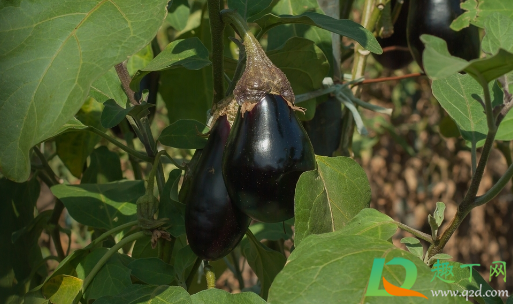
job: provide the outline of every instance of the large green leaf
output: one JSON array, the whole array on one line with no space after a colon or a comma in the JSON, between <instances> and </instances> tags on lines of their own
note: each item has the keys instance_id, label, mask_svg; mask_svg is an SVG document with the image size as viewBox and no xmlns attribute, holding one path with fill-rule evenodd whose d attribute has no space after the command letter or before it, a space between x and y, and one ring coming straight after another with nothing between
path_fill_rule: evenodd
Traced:
<instances>
[{"instance_id":1,"label":"large green leaf","mask_svg":"<svg viewBox=\"0 0 513 304\"><path fill-rule=\"evenodd\" d=\"M352 39L358 42L366 49L377 54L381 54L382 50L379 44L372 34L359 24L351 20L341 19L336 19L325 15L316 10L318 12L312 12L300 6L304 3L299 2L291 4L292 0L286 0L284 5L290 4L288 9L284 9L278 5L272 10L283 14L278 16L272 14L268 14L261 18L255 21L263 29L272 28L279 25L286 24L303 24L317 27ZM296 35L303 31L295 31Z\"/></svg>"},{"instance_id":2,"label":"large green leaf","mask_svg":"<svg viewBox=\"0 0 513 304\"><path fill-rule=\"evenodd\" d=\"M482 87L469 75L454 74L443 79L433 81L432 86L433 94L443 107L456 123L463 138L471 143L475 143L477 147L482 146L488 130L485 113L483 107L477 100L484 100L483 91ZM513 132L511 128L513 115L510 111L501 124L497 132L496 139L501 140L509 140L513 139ZM497 84L491 83L489 86L492 93L492 106L502 105L503 99L502 91Z\"/></svg>"},{"instance_id":3,"label":"large green leaf","mask_svg":"<svg viewBox=\"0 0 513 304\"><path fill-rule=\"evenodd\" d=\"M116 295L112 296L103 297L93 302L96 304L192 304L191 298L187 291L181 287L173 286L164 286L143 285L136 284L129 286Z\"/></svg>"},{"instance_id":4,"label":"large green leaf","mask_svg":"<svg viewBox=\"0 0 513 304\"><path fill-rule=\"evenodd\" d=\"M344 157L328 157L316 156L318 166L317 170L305 172L300 177L296 186L295 201L295 245L299 245L304 238L311 234L319 234L338 230L345 226L349 221L363 209L369 207L371 196L370 186L365 172L353 159Z\"/></svg>"},{"instance_id":5,"label":"large green leaf","mask_svg":"<svg viewBox=\"0 0 513 304\"><path fill-rule=\"evenodd\" d=\"M469 61L450 55L447 48L447 43L442 39L435 36L423 34L420 39L425 43L425 50L423 53L423 58L426 74L434 80L448 77L460 71L465 71L477 80L481 79L487 83L513 70L513 54L503 49L499 49L496 54L483 58L476 59Z\"/></svg>"},{"instance_id":6,"label":"large green leaf","mask_svg":"<svg viewBox=\"0 0 513 304\"><path fill-rule=\"evenodd\" d=\"M63 202L69 213L76 220L85 225L109 230L120 225L136 220L136 200L145 193L144 181L126 181L121 181L102 184L64 185L57 185L51 188L53 194Z\"/></svg>"},{"instance_id":7,"label":"large green leaf","mask_svg":"<svg viewBox=\"0 0 513 304\"><path fill-rule=\"evenodd\" d=\"M454 278L451 278L456 282L451 283L452 289L461 291L459 293L467 292L471 290L474 291L481 289L481 296L476 299L479 303L488 304L503 304L502 300L497 296L494 297L490 296L488 297L484 296L488 290L492 291L493 289L481 276L474 265L471 276L469 267L460 267L465 265L457 262L448 261L453 268Z\"/></svg>"},{"instance_id":8,"label":"large green leaf","mask_svg":"<svg viewBox=\"0 0 513 304\"><path fill-rule=\"evenodd\" d=\"M108 150L107 146L101 146L95 149L91 155L91 160L89 166L84 173L81 182L83 185L88 183L93 184L97 183L102 184L119 180L123 178L122 174L121 165L120 159L118 154L114 152Z\"/></svg>"},{"instance_id":9,"label":"large green leaf","mask_svg":"<svg viewBox=\"0 0 513 304\"><path fill-rule=\"evenodd\" d=\"M274 279L284 266L286 262L285 256L281 253L273 250L269 248L256 239L252 234L247 234L248 243L247 241L241 246L242 252L251 268L255 272L261 283L261 287L260 296L265 299L267 299L269 289Z\"/></svg>"},{"instance_id":10,"label":"large green leaf","mask_svg":"<svg viewBox=\"0 0 513 304\"><path fill-rule=\"evenodd\" d=\"M310 40L298 37L293 37L288 40L280 47L267 53L268 56L274 64L284 72L291 85L295 95L301 94L313 91L322 87L322 82L329 70L329 64L323 52ZM305 114L300 113L299 117L305 120L311 120L315 114L316 102L315 98L302 103L301 106L307 109Z\"/></svg>"},{"instance_id":11,"label":"large green leaf","mask_svg":"<svg viewBox=\"0 0 513 304\"><path fill-rule=\"evenodd\" d=\"M185 287L186 285L186 280L191 271L195 271L192 268L197 258L197 257L192 250L189 245L179 249L174 258L174 267L177 281L180 286Z\"/></svg>"},{"instance_id":12,"label":"large green leaf","mask_svg":"<svg viewBox=\"0 0 513 304\"><path fill-rule=\"evenodd\" d=\"M488 16L485 21L484 26L486 33L481 43L481 46L484 52L488 54L495 54L501 48L512 53L513 49L513 20L499 13L495 13Z\"/></svg>"},{"instance_id":13,"label":"large green leaf","mask_svg":"<svg viewBox=\"0 0 513 304\"><path fill-rule=\"evenodd\" d=\"M94 0L73 0L67 1L36 0L32 1L20 1L17 6L1 6L0 15L0 88L0 147L0 169L5 176L16 181L23 181L28 179L30 172L29 151L32 146L48 138L46 134L53 134L79 110L93 82L112 67L148 44L155 35L165 17L167 0L129 0L117 2Z\"/></svg>"},{"instance_id":14,"label":"large green leaf","mask_svg":"<svg viewBox=\"0 0 513 304\"><path fill-rule=\"evenodd\" d=\"M116 254L108 259L99 271L94 277L86 291L84 296L87 301L100 298L100 297L119 294L124 288L131 285L131 280L130 278L131 270L127 268L124 262L124 255L120 254ZM87 277L93 268L106 253L109 250L106 248L96 248L80 262L76 269L78 277L83 280Z\"/></svg>"},{"instance_id":15,"label":"large green leaf","mask_svg":"<svg viewBox=\"0 0 513 304\"><path fill-rule=\"evenodd\" d=\"M381 304L396 303L467 303L463 297L433 297L430 290L455 290L456 288L438 279L433 280L433 271L414 255L397 248L387 241L360 235L346 235L341 231L318 235L312 235L305 239L291 254L286 265L276 278L269 292L268 303L292 303L296 304L307 303L377 303ZM407 259L412 262L417 270L416 280L411 289L427 296L428 300L419 297L365 296L372 266L375 258L384 258L386 262L397 257ZM383 275L392 285L401 286L405 278L405 267L390 265L383 267Z\"/></svg>"},{"instance_id":16,"label":"large green leaf","mask_svg":"<svg viewBox=\"0 0 513 304\"><path fill-rule=\"evenodd\" d=\"M244 292L236 294L232 294L223 290L219 289L208 289L195 294L191 296L192 302L194 304L263 304L267 302L253 292Z\"/></svg>"},{"instance_id":17,"label":"large green leaf","mask_svg":"<svg viewBox=\"0 0 513 304\"><path fill-rule=\"evenodd\" d=\"M451 28L455 30L459 30L471 24L475 25L482 28L484 25L486 18L490 15L498 12L513 19L513 2L509 1L483 0L468 0L460 5L462 9L466 10L466 12L462 14L451 23Z\"/></svg>"},{"instance_id":18,"label":"large green leaf","mask_svg":"<svg viewBox=\"0 0 513 304\"><path fill-rule=\"evenodd\" d=\"M84 164L101 137L93 133L82 130L72 130L59 135L56 139L57 154L70 171L76 178L81 178ZM84 104L76 116L84 125L94 127L101 131L105 130L101 124L101 114L104 106L93 99L89 98Z\"/></svg>"},{"instance_id":19,"label":"large green leaf","mask_svg":"<svg viewBox=\"0 0 513 304\"><path fill-rule=\"evenodd\" d=\"M386 215L372 208L366 208L362 210L354 217L339 231L347 235L360 235L374 237L383 240L389 240L394 235L397 230L397 225L393 219Z\"/></svg>"},{"instance_id":20,"label":"large green leaf","mask_svg":"<svg viewBox=\"0 0 513 304\"><path fill-rule=\"evenodd\" d=\"M143 259L138 259L130 263L127 267L131 269L131 274L139 279L145 283L152 285L168 285L175 280L175 275L173 267L165 262L158 258L145 258Z\"/></svg>"},{"instance_id":21,"label":"large green leaf","mask_svg":"<svg viewBox=\"0 0 513 304\"><path fill-rule=\"evenodd\" d=\"M151 247L151 236L146 236L142 238L141 238L136 241L132 251L132 257L136 259L158 257L158 250Z\"/></svg>"},{"instance_id":22,"label":"large green leaf","mask_svg":"<svg viewBox=\"0 0 513 304\"><path fill-rule=\"evenodd\" d=\"M93 83L90 88L89 96L101 103L104 103L109 100L113 100L118 106L125 108L127 103L127 97L122 88L121 83L117 74L114 67L110 69Z\"/></svg>"},{"instance_id":23,"label":"large green leaf","mask_svg":"<svg viewBox=\"0 0 513 304\"><path fill-rule=\"evenodd\" d=\"M208 58L209 54L207 49L197 37L175 40L169 44L166 48L143 68L137 71L130 84L131 88L135 91L139 91L139 84L142 78L147 74L153 71L159 71L171 69L179 67L183 67L190 70L198 70L210 64L210 62Z\"/></svg>"},{"instance_id":24,"label":"large green leaf","mask_svg":"<svg viewBox=\"0 0 513 304\"><path fill-rule=\"evenodd\" d=\"M247 20L261 12L267 8L271 4L272 0L228 0L228 4L229 8L235 10L246 20Z\"/></svg>"}]
</instances>

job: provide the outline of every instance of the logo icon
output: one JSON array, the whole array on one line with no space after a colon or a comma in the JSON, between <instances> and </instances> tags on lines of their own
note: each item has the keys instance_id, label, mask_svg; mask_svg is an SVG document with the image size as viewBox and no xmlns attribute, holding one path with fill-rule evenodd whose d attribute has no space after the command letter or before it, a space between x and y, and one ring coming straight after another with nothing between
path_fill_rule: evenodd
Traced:
<instances>
[{"instance_id":1,"label":"logo icon","mask_svg":"<svg viewBox=\"0 0 513 304\"><path fill-rule=\"evenodd\" d=\"M419 292L411 290L410 289L415 283L417 276L417 268L413 262L404 258L397 257L385 264L385 258L375 258L373 264L367 288L366 296L396 296L419 297L428 299L426 296ZM400 287L394 285L387 281L383 275L383 269L386 264L387 266L394 265L404 266L406 272L404 282ZM382 278L383 284L384 289L378 289Z\"/></svg>"}]
</instances>

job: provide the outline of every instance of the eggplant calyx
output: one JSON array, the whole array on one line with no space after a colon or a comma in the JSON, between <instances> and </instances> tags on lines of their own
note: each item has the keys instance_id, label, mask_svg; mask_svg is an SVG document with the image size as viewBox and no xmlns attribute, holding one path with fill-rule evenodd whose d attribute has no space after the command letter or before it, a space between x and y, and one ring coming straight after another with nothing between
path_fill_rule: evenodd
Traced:
<instances>
[{"instance_id":1,"label":"eggplant calyx","mask_svg":"<svg viewBox=\"0 0 513 304\"><path fill-rule=\"evenodd\" d=\"M215 124L218 118L225 116L227 117L227 120L231 127L232 126L238 111L238 105L235 100L233 95L230 95L221 100L219 103L214 103L211 110L212 115L212 119L209 123L209 127L212 128Z\"/></svg>"},{"instance_id":2,"label":"eggplant calyx","mask_svg":"<svg viewBox=\"0 0 513 304\"><path fill-rule=\"evenodd\" d=\"M242 116L246 111L250 111L254 105L264 98L266 94L281 95L292 108L295 98L291 85L283 72L271 62L252 33L246 32L243 41L245 47L247 60L245 71L236 85L234 91L234 96L238 104L242 106Z\"/></svg>"}]
</instances>

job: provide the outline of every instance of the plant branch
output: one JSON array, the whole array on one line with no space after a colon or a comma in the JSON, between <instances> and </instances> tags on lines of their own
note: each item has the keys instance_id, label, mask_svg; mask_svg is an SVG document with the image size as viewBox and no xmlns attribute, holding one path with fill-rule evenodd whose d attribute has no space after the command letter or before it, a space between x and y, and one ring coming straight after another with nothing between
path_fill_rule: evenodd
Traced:
<instances>
[{"instance_id":1,"label":"plant branch","mask_svg":"<svg viewBox=\"0 0 513 304\"><path fill-rule=\"evenodd\" d=\"M224 48L223 41L224 24L221 18L220 12L222 1L218 0L207 0L208 6L210 28L211 32L212 52L213 88L213 104L218 103L223 98L224 86L223 52Z\"/></svg>"},{"instance_id":2,"label":"plant branch","mask_svg":"<svg viewBox=\"0 0 513 304\"><path fill-rule=\"evenodd\" d=\"M501 192L502 190L512 178L513 176L513 164L511 164L508 168L504 175L498 180L496 184L483 195L476 198L474 205L477 206L483 205L491 200Z\"/></svg>"},{"instance_id":3,"label":"plant branch","mask_svg":"<svg viewBox=\"0 0 513 304\"><path fill-rule=\"evenodd\" d=\"M52 168L49 165L44 155L41 151L37 146L34 146L33 149L35 153L41 161L43 168L44 169L52 184L47 184L49 188L54 185L59 184L59 182L56 178L56 174L54 173Z\"/></svg>"},{"instance_id":4,"label":"plant branch","mask_svg":"<svg viewBox=\"0 0 513 304\"><path fill-rule=\"evenodd\" d=\"M411 73L413 74L409 74L400 76L387 77L372 79L367 79L355 84L355 86L361 85L364 84L377 83L389 81L398 80L409 78L417 77L421 76L425 76L425 74L423 73Z\"/></svg>"},{"instance_id":5,"label":"plant branch","mask_svg":"<svg viewBox=\"0 0 513 304\"><path fill-rule=\"evenodd\" d=\"M84 280L82 287L82 294L84 294L94 277L108 260L113 255L121 248L125 245L136 240L145 236L145 232L141 231L128 236L121 240L106 252L102 257L96 264Z\"/></svg>"},{"instance_id":6,"label":"plant branch","mask_svg":"<svg viewBox=\"0 0 513 304\"><path fill-rule=\"evenodd\" d=\"M233 77L226 91L225 96L228 96L232 94L238 81L242 74L243 74L246 60L246 56L245 49L243 43L238 40L234 38L235 39L231 39L236 43L239 48L239 56L235 72L234 73Z\"/></svg>"},{"instance_id":7,"label":"plant branch","mask_svg":"<svg viewBox=\"0 0 513 304\"><path fill-rule=\"evenodd\" d=\"M130 102L133 106L139 105L139 102L135 100L135 93L130 87L131 78L125 65L123 61L122 63L115 65L115 69L121 82L124 91L128 98Z\"/></svg>"},{"instance_id":8,"label":"plant branch","mask_svg":"<svg viewBox=\"0 0 513 304\"><path fill-rule=\"evenodd\" d=\"M103 132L102 132L95 128L90 126L85 129L85 130L89 131L98 135L112 143L118 147L131 155L144 161L151 162L152 158L147 156L142 153L137 151L134 149L124 145L120 142L119 141Z\"/></svg>"},{"instance_id":9,"label":"plant branch","mask_svg":"<svg viewBox=\"0 0 513 304\"><path fill-rule=\"evenodd\" d=\"M186 289L187 291L189 287L190 288L193 279L196 273L198 268L200 265L202 261L201 258L197 257L195 262L187 278L186 279Z\"/></svg>"},{"instance_id":10,"label":"plant branch","mask_svg":"<svg viewBox=\"0 0 513 304\"><path fill-rule=\"evenodd\" d=\"M397 221L395 222L399 228L410 233L419 238L431 244L435 243L434 242L432 236L429 235L413 228L406 225L400 222Z\"/></svg>"},{"instance_id":11,"label":"plant branch","mask_svg":"<svg viewBox=\"0 0 513 304\"><path fill-rule=\"evenodd\" d=\"M234 10L229 9L225 9L220 12L222 19L225 24L229 24L241 38L244 38L247 33L249 30L249 28L245 20ZM258 37L257 35L257 39L258 41Z\"/></svg>"},{"instance_id":12,"label":"plant branch","mask_svg":"<svg viewBox=\"0 0 513 304\"><path fill-rule=\"evenodd\" d=\"M123 119L119 125L121 130L123 134L123 136L129 148L135 150L135 148L133 140L133 134L130 129L128 123L126 119ZM140 165L133 155L129 153L129 155L128 153L130 165L131 164L134 176L134 179L138 180L142 180L142 170Z\"/></svg>"},{"instance_id":13,"label":"plant branch","mask_svg":"<svg viewBox=\"0 0 513 304\"><path fill-rule=\"evenodd\" d=\"M242 273L240 269L239 263L240 261L234 252L233 250L230 254L233 260L234 264L234 273L239 283L239 289L242 290L246 287L245 286L244 280L242 276Z\"/></svg>"}]
</instances>

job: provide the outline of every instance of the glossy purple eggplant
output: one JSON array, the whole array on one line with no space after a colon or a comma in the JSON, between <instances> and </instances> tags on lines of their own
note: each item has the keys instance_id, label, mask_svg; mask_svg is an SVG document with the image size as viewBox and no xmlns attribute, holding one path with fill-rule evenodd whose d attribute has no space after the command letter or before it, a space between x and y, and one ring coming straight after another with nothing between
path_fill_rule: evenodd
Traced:
<instances>
[{"instance_id":1,"label":"glossy purple eggplant","mask_svg":"<svg viewBox=\"0 0 513 304\"><path fill-rule=\"evenodd\" d=\"M384 51L383 54L377 55L372 53L373 57L384 67L391 70L397 70L405 67L413 61L413 58L408 48L407 35L407 25L409 0L405 0L402 6L398 18L394 24L394 32L389 38L377 38L377 39ZM392 7L394 7L396 1L392 0ZM396 49L389 49L394 48Z\"/></svg>"},{"instance_id":2,"label":"glossy purple eggplant","mask_svg":"<svg viewBox=\"0 0 513 304\"><path fill-rule=\"evenodd\" d=\"M313 148L306 132L287 103L281 96L268 94L249 111L245 113L243 117L239 113L236 118L226 146L223 161L223 173L226 186L232 200L241 210L254 219L264 222L278 222L286 220L294 216L294 197L296 184L301 174L306 171L315 169L315 157Z\"/></svg>"},{"instance_id":3,"label":"glossy purple eggplant","mask_svg":"<svg viewBox=\"0 0 513 304\"><path fill-rule=\"evenodd\" d=\"M224 148L230 132L230 126L225 116L221 116L216 122L212 129L206 145L200 152L201 154L191 173L191 178L188 182L188 188L183 201L186 205L185 216L185 224L187 239L192 250L200 258L206 260L216 260L223 257L233 250L245 234L251 219L232 203L225 186L222 174L222 160Z\"/></svg>"},{"instance_id":4,"label":"glossy purple eggplant","mask_svg":"<svg viewBox=\"0 0 513 304\"><path fill-rule=\"evenodd\" d=\"M422 59L422 54L425 47L419 36L423 34L427 34L439 37L445 40L450 54L468 60L479 58L480 52L480 42L478 28L472 25L457 32L450 28L451 22L464 12L460 6L461 0L412 0L409 6L407 32L408 42L410 50L416 62L423 68Z\"/></svg>"}]
</instances>

